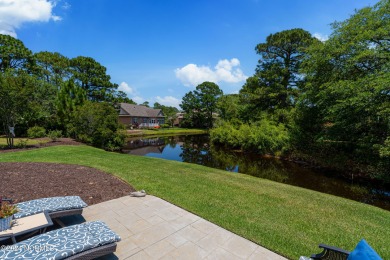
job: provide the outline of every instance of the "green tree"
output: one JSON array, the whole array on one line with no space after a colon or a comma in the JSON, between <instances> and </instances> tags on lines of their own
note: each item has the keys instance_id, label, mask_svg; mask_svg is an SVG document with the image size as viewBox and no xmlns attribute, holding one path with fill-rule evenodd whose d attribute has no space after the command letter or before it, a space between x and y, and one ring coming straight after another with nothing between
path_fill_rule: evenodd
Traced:
<instances>
[{"instance_id":1,"label":"green tree","mask_svg":"<svg viewBox=\"0 0 390 260\"><path fill-rule=\"evenodd\" d=\"M223 93L217 84L210 82L204 82L197 86L196 90L186 93L182 101L181 106L182 110L186 113L184 121L192 127L211 128L213 125L213 115L217 110L217 102L219 98Z\"/></svg>"},{"instance_id":2,"label":"green tree","mask_svg":"<svg viewBox=\"0 0 390 260\"><path fill-rule=\"evenodd\" d=\"M299 72L302 62L306 55L306 49L315 42L318 41L308 32L302 29L291 29L272 34L267 37L265 43L261 43L256 46L256 51L260 56L255 75L247 79L246 83L240 91L240 95L242 103L246 104L246 110L242 112L244 116L250 114L260 115L262 110L273 113L277 110L287 111L294 106L298 96L298 92L304 81L303 75ZM282 122L286 121L285 112L281 112L278 120Z\"/></svg>"},{"instance_id":3,"label":"green tree","mask_svg":"<svg viewBox=\"0 0 390 260\"><path fill-rule=\"evenodd\" d=\"M300 133L306 133L297 141L301 143L307 138L314 141L317 145L333 147L337 151L346 153L349 159L364 165L378 166L383 165L385 159L380 157L381 152L386 143L390 130L390 89L388 85L390 78L390 39L387 34L390 29L390 1L380 1L376 5L359 10L347 20L333 24L334 31L328 41L313 45L308 51L309 55L303 66L303 71L307 76L307 83L303 89L304 94L300 97L299 106L299 119ZM379 170L373 170L377 174Z\"/></svg>"},{"instance_id":4,"label":"green tree","mask_svg":"<svg viewBox=\"0 0 390 260\"><path fill-rule=\"evenodd\" d=\"M0 34L0 72L4 72L11 69L15 70L26 69L30 69L33 64L32 53L29 49L24 46L23 42L8 35Z\"/></svg>"},{"instance_id":5,"label":"green tree","mask_svg":"<svg viewBox=\"0 0 390 260\"><path fill-rule=\"evenodd\" d=\"M111 101L115 96L115 92L118 87L118 85L110 82L110 76L106 72L106 68L92 58L88 57L78 56L78 57L71 59L70 62L72 77L77 85L78 85L86 91L87 96L89 100L94 101Z\"/></svg>"},{"instance_id":6,"label":"green tree","mask_svg":"<svg viewBox=\"0 0 390 260\"><path fill-rule=\"evenodd\" d=\"M54 85L59 89L62 83L63 82L70 77L70 60L66 57L57 52L50 52L45 51L39 52L34 54L34 59L35 59L38 70L37 74L44 80L49 83Z\"/></svg>"},{"instance_id":7,"label":"green tree","mask_svg":"<svg viewBox=\"0 0 390 260\"><path fill-rule=\"evenodd\" d=\"M124 145L125 136L118 121L118 115L115 109L109 104L105 102L100 102L102 103L86 101L82 106L77 109L73 120L76 137L79 140L107 150L118 150Z\"/></svg>"},{"instance_id":8,"label":"green tree","mask_svg":"<svg viewBox=\"0 0 390 260\"><path fill-rule=\"evenodd\" d=\"M218 99L217 106L220 118L224 120L231 121L229 120L237 119L239 116L240 102L239 95L235 94L230 94L228 95L223 95Z\"/></svg>"},{"instance_id":9,"label":"green tree","mask_svg":"<svg viewBox=\"0 0 390 260\"><path fill-rule=\"evenodd\" d=\"M72 131L72 121L74 116L74 112L84 103L86 99L86 95L84 90L78 86L74 84L73 80L69 80L63 83L60 89L57 94L56 103L57 115L62 126L67 132L69 135Z\"/></svg>"},{"instance_id":10,"label":"green tree","mask_svg":"<svg viewBox=\"0 0 390 260\"><path fill-rule=\"evenodd\" d=\"M139 104L146 107L150 107L149 104L149 102L147 101L145 101L141 104Z\"/></svg>"},{"instance_id":11,"label":"green tree","mask_svg":"<svg viewBox=\"0 0 390 260\"><path fill-rule=\"evenodd\" d=\"M38 124L44 125L48 119L50 119L54 112L52 104L53 89L48 85L23 71L16 74L9 71L5 73L0 73L0 121L3 127L4 132L7 136L7 140L8 146L13 147L13 137L16 135L25 133L28 127Z\"/></svg>"},{"instance_id":12,"label":"green tree","mask_svg":"<svg viewBox=\"0 0 390 260\"><path fill-rule=\"evenodd\" d=\"M181 102L180 106L185 113L184 116L182 123L181 121L181 126L192 128L199 127L203 127L202 123L203 121L203 115L201 112L200 114L201 108L199 99L195 95L194 91L189 91L191 92L186 93L182 99L182 104Z\"/></svg>"},{"instance_id":13,"label":"green tree","mask_svg":"<svg viewBox=\"0 0 390 260\"><path fill-rule=\"evenodd\" d=\"M118 105L120 103L137 104L132 99L128 98L127 94L125 92L121 91L115 91L111 100L109 101L115 105Z\"/></svg>"}]
</instances>

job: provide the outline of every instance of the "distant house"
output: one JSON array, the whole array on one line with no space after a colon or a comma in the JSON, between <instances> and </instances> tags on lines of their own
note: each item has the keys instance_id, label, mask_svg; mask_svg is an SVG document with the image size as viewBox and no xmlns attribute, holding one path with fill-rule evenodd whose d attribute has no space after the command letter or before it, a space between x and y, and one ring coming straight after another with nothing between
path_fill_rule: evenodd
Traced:
<instances>
[{"instance_id":1,"label":"distant house","mask_svg":"<svg viewBox=\"0 0 390 260\"><path fill-rule=\"evenodd\" d=\"M161 109L155 109L144 106L125 103L120 103L119 122L123 124L128 126L149 127L154 127L165 123L165 117Z\"/></svg>"},{"instance_id":2,"label":"distant house","mask_svg":"<svg viewBox=\"0 0 390 260\"><path fill-rule=\"evenodd\" d=\"M180 126L180 125L184 118L184 114L186 113L180 112L175 114L177 115L176 116L173 122L173 125L176 126Z\"/></svg>"}]
</instances>

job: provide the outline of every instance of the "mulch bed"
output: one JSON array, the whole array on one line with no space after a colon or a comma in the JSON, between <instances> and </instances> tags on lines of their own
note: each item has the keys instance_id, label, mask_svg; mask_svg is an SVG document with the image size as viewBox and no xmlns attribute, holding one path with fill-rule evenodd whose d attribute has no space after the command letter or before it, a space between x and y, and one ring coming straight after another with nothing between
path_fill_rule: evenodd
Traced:
<instances>
[{"instance_id":1,"label":"mulch bed","mask_svg":"<svg viewBox=\"0 0 390 260\"><path fill-rule=\"evenodd\" d=\"M35 199L47 197L78 195L89 205L95 204L124 196L135 190L129 184L112 175L96 169L84 166L63 164L45 163L0 163L0 196L13 199L15 203ZM58 141L48 143L43 146L74 144L80 144L73 140L65 138ZM0 151L19 151L24 149L14 149L12 150L4 150ZM32 147L26 149L33 149Z\"/></svg>"}]
</instances>

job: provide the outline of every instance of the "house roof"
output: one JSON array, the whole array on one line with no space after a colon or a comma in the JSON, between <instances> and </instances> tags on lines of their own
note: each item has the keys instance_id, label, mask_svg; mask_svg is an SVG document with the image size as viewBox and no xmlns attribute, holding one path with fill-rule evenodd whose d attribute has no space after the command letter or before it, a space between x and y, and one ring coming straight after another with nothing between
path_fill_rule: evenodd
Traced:
<instances>
[{"instance_id":1,"label":"house roof","mask_svg":"<svg viewBox=\"0 0 390 260\"><path fill-rule=\"evenodd\" d=\"M120 115L123 116L143 117L148 117L161 118L165 117L161 109L155 109L144 106L131 104L125 103L120 103Z\"/></svg>"}]
</instances>

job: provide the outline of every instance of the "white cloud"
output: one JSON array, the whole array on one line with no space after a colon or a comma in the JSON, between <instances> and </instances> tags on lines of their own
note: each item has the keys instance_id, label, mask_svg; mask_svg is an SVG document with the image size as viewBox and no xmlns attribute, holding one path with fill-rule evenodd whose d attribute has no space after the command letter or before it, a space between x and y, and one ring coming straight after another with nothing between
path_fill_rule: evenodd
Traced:
<instances>
[{"instance_id":1,"label":"white cloud","mask_svg":"<svg viewBox=\"0 0 390 260\"><path fill-rule=\"evenodd\" d=\"M47 22L50 20L57 21L61 20L61 17L54 15L52 12L56 4L55 2L48 0L0 0L0 34L7 34L15 37L17 36L15 30L19 28L23 23L32 22Z\"/></svg>"},{"instance_id":2,"label":"white cloud","mask_svg":"<svg viewBox=\"0 0 390 260\"><path fill-rule=\"evenodd\" d=\"M139 96L135 96L135 97L130 98L138 104L143 104L141 103L145 102L145 99Z\"/></svg>"},{"instance_id":3,"label":"white cloud","mask_svg":"<svg viewBox=\"0 0 390 260\"><path fill-rule=\"evenodd\" d=\"M150 106L153 106L154 102L157 102L163 105L168 106L173 106L179 108L179 105L182 101L172 96L166 96L162 97L158 96L150 98L151 99L146 99L140 96L140 94L137 90L136 88L132 87L126 82L121 82L119 85L118 90L125 92L129 98L136 102L137 104L141 104L147 101L150 103Z\"/></svg>"},{"instance_id":4,"label":"white cloud","mask_svg":"<svg viewBox=\"0 0 390 260\"><path fill-rule=\"evenodd\" d=\"M67 2L64 2L64 3L61 8L65 10L66 10L70 9L71 5Z\"/></svg>"},{"instance_id":5,"label":"white cloud","mask_svg":"<svg viewBox=\"0 0 390 260\"><path fill-rule=\"evenodd\" d=\"M329 37L330 36L319 33L314 33L313 36L319 40L323 42L327 41L329 38Z\"/></svg>"},{"instance_id":6,"label":"white cloud","mask_svg":"<svg viewBox=\"0 0 390 260\"><path fill-rule=\"evenodd\" d=\"M167 106L171 106L179 108L179 105L181 102L182 101L172 96L168 96L162 97L158 96L155 98L156 102L157 102L163 105Z\"/></svg>"},{"instance_id":7,"label":"white cloud","mask_svg":"<svg viewBox=\"0 0 390 260\"><path fill-rule=\"evenodd\" d=\"M177 68L175 71L176 77L186 86L195 86L207 81L216 83L220 82L235 83L247 80L247 77L242 71L239 67L241 62L236 58L234 58L230 60L225 59L218 61L217 65L212 69L207 66L199 66L195 64L189 64L181 68Z\"/></svg>"},{"instance_id":8,"label":"white cloud","mask_svg":"<svg viewBox=\"0 0 390 260\"><path fill-rule=\"evenodd\" d=\"M128 85L128 83L124 82L120 83L120 84L118 88L118 90L125 92L128 96L133 95L135 92L133 88Z\"/></svg>"}]
</instances>

